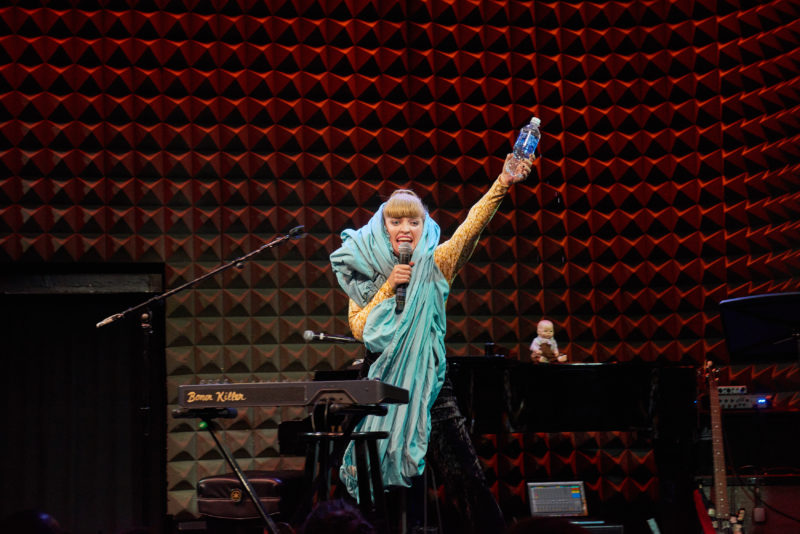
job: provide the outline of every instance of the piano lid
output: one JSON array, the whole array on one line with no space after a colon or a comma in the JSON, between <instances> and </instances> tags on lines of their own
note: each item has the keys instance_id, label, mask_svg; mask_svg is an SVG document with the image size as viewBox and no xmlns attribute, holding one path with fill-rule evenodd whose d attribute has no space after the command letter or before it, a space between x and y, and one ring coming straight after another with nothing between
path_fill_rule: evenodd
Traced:
<instances>
[{"instance_id":1,"label":"piano lid","mask_svg":"<svg viewBox=\"0 0 800 534\"><path fill-rule=\"evenodd\" d=\"M537 364L487 357L450 359L449 376L471 431L475 433L584 431L652 429L656 414L660 419L659 424L682 425L680 417L693 422L696 396L696 369L687 365L663 365L633 362L561 364Z\"/></svg>"}]
</instances>

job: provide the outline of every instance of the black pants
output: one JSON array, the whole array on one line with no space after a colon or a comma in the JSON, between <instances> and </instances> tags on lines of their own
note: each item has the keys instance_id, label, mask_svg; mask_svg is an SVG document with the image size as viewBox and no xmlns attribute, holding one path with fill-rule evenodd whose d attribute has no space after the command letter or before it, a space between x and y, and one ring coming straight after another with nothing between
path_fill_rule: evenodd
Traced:
<instances>
[{"instance_id":1,"label":"black pants","mask_svg":"<svg viewBox=\"0 0 800 534\"><path fill-rule=\"evenodd\" d=\"M505 528L503 516L497 502L489 489L483 469L471 439L467 431L465 420L459 409L452 384L446 376L443 386L431 410L432 429L426 458L429 468L433 469L437 482L443 485L447 498L444 509L444 534L481 533L501 534ZM366 376L369 366L378 355L367 353L361 372L362 376ZM412 496L419 493L412 488ZM413 517L409 527L414 527ZM415 481L415 488L422 481Z\"/></svg>"},{"instance_id":2,"label":"black pants","mask_svg":"<svg viewBox=\"0 0 800 534\"><path fill-rule=\"evenodd\" d=\"M437 478L443 484L447 498L446 507L451 507L451 513L445 513L445 533L502 533L505 527L502 513L488 486L483 469L472 442L466 429L465 419L459 410L452 385L447 377L431 411L432 427L427 456Z\"/></svg>"}]
</instances>

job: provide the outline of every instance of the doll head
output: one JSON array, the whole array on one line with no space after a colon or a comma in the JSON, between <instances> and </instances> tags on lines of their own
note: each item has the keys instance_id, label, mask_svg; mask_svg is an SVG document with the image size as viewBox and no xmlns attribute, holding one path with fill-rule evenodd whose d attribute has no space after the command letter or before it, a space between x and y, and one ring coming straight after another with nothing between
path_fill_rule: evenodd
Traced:
<instances>
[{"instance_id":1,"label":"doll head","mask_svg":"<svg viewBox=\"0 0 800 534\"><path fill-rule=\"evenodd\" d=\"M537 335L542 338L549 339L553 338L554 332L554 327L552 322L548 320L540 320L537 325Z\"/></svg>"}]
</instances>

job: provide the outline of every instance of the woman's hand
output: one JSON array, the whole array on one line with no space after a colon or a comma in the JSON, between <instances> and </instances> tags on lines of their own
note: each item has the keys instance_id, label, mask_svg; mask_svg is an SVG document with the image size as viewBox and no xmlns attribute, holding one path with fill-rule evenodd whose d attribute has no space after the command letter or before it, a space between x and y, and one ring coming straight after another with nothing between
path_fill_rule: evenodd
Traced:
<instances>
[{"instance_id":1,"label":"woman's hand","mask_svg":"<svg viewBox=\"0 0 800 534\"><path fill-rule=\"evenodd\" d=\"M516 168L519 170L518 176L514 176L507 173L505 169L508 165L510 160L514 158L513 154L508 154L503 165L503 170L498 178L504 185L509 186L515 183L521 182L527 178L531 171L535 155L532 155L529 159L520 161Z\"/></svg>"},{"instance_id":2,"label":"woman's hand","mask_svg":"<svg viewBox=\"0 0 800 534\"><path fill-rule=\"evenodd\" d=\"M413 263L406 264L401 264L395 265L387 280L395 291L400 284L408 284L410 281Z\"/></svg>"}]
</instances>

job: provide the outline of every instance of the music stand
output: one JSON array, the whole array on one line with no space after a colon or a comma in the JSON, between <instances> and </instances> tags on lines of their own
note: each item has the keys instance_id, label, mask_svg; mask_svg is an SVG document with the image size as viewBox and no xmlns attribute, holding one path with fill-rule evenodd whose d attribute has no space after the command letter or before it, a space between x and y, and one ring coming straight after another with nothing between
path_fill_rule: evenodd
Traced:
<instances>
[{"instance_id":1,"label":"music stand","mask_svg":"<svg viewBox=\"0 0 800 534\"><path fill-rule=\"evenodd\" d=\"M756 295L720 301L720 312L731 364L740 363L744 364L755 363L800 362L800 292Z\"/></svg>"}]
</instances>

